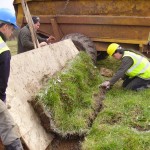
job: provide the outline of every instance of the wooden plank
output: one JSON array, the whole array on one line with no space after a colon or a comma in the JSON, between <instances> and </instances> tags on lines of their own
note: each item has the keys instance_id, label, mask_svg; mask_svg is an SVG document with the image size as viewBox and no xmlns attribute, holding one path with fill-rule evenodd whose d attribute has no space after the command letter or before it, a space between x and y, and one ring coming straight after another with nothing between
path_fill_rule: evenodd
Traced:
<instances>
[{"instance_id":1,"label":"wooden plank","mask_svg":"<svg viewBox=\"0 0 150 150\"><path fill-rule=\"evenodd\" d=\"M128 26L115 26L97 25L74 25L62 24L64 25L60 25L61 30L61 32L62 30L64 35L72 33L82 33L86 35L91 38L111 39L123 39L128 40L126 39L141 40L147 40L148 35L150 30L150 27Z\"/></svg>"},{"instance_id":2,"label":"wooden plank","mask_svg":"<svg viewBox=\"0 0 150 150\"><path fill-rule=\"evenodd\" d=\"M49 15L39 15L39 16L41 19L41 23L50 23L50 18L52 18L56 17L56 19L57 23L72 24L90 24L107 25L128 25L145 26L150 26L150 17L145 17L129 16L105 16L89 15L62 15L55 17L57 16Z\"/></svg>"},{"instance_id":3,"label":"wooden plank","mask_svg":"<svg viewBox=\"0 0 150 150\"><path fill-rule=\"evenodd\" d=\"M64 13L70 15L75 15L73 14L80 15L96 15L119 16L149 16L150 5L149 4L149 0L105 0L70 0L67 8ZM40 15L58 14L64 7L66 0L32 0L30 3L30 7L32 11L32 14L36 14L37 15L42 14ZM44 6L44 10L43 7L40 6ZM18 0L14 0L16 1Z\"/></svg>"},{"instance_id":4,"label":"wooden plank","mask_svg":"<svg viewBox=\"0 0 150 150\"><path fill-rule=\"evenodd\" d=\"M57 41L59 41L63 36L63 35L56 21L56 19L52 18L51 21L52 26L54 35Z\"/></svg>"},{"instance_id":5,"label":"wooden plank","mask_svg":"<svg viewBox=\"0 0 150 150\"><path fill-rule=\"evenodd\" d=\"M65 16L63 15L58 17L57 16L56 20L60 29L64 35L77 32L78 33L82 33L86 35L91 38L114 39L123 39L128 40L126 39L139 40L146 40L148 36L148 34L150 30L150 17L119 17L119 18L115 16L111 17L104 17L98 16L100 17L80 16ZM49 18L53 19L49 16L40 16L41 20L41 26L40 30L43 32L47 33L51 33L54 31L48 27L51 23ZM118 18L119 20L116 19Z\"/></svg>"},{"instance_id":6,"label":"wooden plank","mask_svg":"<svg viewBox=\"0 0 150 150\"><path fill-rule=\"evenodd\" d=\"M33 21L31 17L29 9L27 4L26 1L22 0L21 1L22 7L24 12L27 23L28 23L31 34L32 41L34 45L34 48L38 48L39 46L38 40L37 39L36 32L34 28Z\"/></svg>"},{"instance_id":7,"label":"wooden plank","mask_svg":"<svg viewBox=\"0 0 150 150\"><path fill-rule=\"evenodd\" d=\"M112 42L121 43L136 44L146 44L147 42L147 40L140 40L126 39L128 40L122 39L104 39L96 38L92 38L91 37L92 41L103 42L109 42L114 43Z\"/></svg>"},{"instance_id":8,"label":"wooden plank","mask_svg":"<svg viewBox=\"0 0 150 150\"><path fill-rule=\"evenodd\" d=\"M108 47L110 43L111 45L111 42L95 42L95 44L97 51L102 51L106 52L106 51ZM142 45L137 44L123 43L119 43L118 41L118 45L119 44L123 47L129 49L133 49L139 51L140 50L140 46Z\"/></svg>"},{"instance_id":9,"label":"wooden plank","mask_svg":"<svg viewBox=\"0 0 150 150\"><path fill-rule=\"evenodd\" d=\"M82 33L86 35L91 38L111 39L123 39L128 40L126 39L139 40L146 40L148 39L148 35L150 30L150 27L130 26L118 26L94 25L85 25L63 24L59 24L59 28L60 28L64 36L65 35L72 33ZM43 24L43 26L41 26L40 31L44 33L53 33L52 29L49 24Z\"/></svg>"}]
</instances>

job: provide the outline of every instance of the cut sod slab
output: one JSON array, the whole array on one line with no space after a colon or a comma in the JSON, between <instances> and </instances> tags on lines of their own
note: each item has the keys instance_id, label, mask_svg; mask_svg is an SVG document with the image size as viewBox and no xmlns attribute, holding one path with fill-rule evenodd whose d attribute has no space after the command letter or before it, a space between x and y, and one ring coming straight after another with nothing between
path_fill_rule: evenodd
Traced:
<instances>
[{"instance_id":1,"label":"cut sod slab","mask_svg":"<svg viewBox=\"0 0 150 150\"><path fill-rule=\"evenodd\" d=\"M101 103L103 96L101 98L100 91L98 85L102 82L102 78L99 73L98 69L94 66L92 61L90 57L84 52L80 52L78 56L68 63L66 67L60 72L56 74L53 78L49 79L46 85L40 92L32 102L31 102L34 108L37 112L41 120L41 123L48 132L52 132L63 137L75 137L84 136L88 131L95 117L98 113L102 107L102 103Z\"/></svg>"}]
</instances>

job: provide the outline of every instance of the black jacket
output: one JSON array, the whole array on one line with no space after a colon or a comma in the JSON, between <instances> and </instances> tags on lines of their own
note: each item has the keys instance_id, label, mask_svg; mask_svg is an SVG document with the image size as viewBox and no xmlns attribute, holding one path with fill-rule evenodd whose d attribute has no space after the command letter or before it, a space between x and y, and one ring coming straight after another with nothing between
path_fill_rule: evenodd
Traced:
<instances>
[{"instance_id":1,"label":"black jacket","mask_svg":"<svg viewBox=\"0 0 150 150\"><path fill-rule=\"evenodd\" d=\"M5 51L0 54L0 99L3 101L7 100L6 99L6 90L9 76L10 70L10 63L11 55L9 50L7 51ZM6 42L6 39L4 35L2 35L4 34L0 32L0 36L1 36L4 42Z\"/></svg>"},{"instance_id":2,"label":"black jacket","mask_svg":"<svg viewBox=\"0 0 150 150\"><path fill-rule=\"evenodd\" d=\"M32 41L31 33L28 25L27 25L23 27L20 31L18 35L18 49L17 53L20 53L28 51L34 49L34 45ZM45 38L41 38L41 37L37 35L37 36L39 43L40 43L45 41L46 43L46 39Z\"/></svg>"}]
</instances>

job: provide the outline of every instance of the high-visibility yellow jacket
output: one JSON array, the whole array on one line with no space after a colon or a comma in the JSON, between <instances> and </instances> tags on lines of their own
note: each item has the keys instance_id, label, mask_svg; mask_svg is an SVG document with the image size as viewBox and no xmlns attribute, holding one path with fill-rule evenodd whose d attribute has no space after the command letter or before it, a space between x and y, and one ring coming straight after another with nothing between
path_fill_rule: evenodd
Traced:
<instances>
[{"instance_id":1,"label":"high-visibility yellow jacket","mask_svg":"<svg viewBox=\"0 0 150 150\"><path fill-rule=\"evenodd\" d=\"M5 51L6 51L10 50L6 43L5 43L1 37L0 35L0 54L4 52Z\"/></svg>"},{"instance_id":2,"label":"high-visibility yellow jacket","mask_svg":"<svg viewBox=\"0 0 150 150\"><path fill-rule=\"evenodd\" d=\"M127 56L131 57L133 61L133 65L127 70L126 75L130 77L131 78L135 77L136 76L137 76L143 79L150 79L150 62L146 58L142 56L129 51L125 51L123 57Z\"/></svg>"}]
</instances>

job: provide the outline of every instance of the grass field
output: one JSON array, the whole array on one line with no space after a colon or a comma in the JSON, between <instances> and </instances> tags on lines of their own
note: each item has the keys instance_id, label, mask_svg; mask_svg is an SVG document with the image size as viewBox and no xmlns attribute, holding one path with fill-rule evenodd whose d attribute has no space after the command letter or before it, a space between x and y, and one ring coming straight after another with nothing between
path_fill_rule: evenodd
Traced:
<instances>
[{"instance_id":1,"label":"grass field","mask_svg":"<svg viewBox=\"0 0 150 150\"><path fill-rule=\"evenodd\" d=\"M11 41L7 41L7 43L10 49L11 53L11 55L13 55L17 54L17 40L13 40Z\"/></svg>"},{"instance_id":2,"label":"grass field","mask_svg":"<svg viewBox=\"0 0 150 150\"><path fill-rule=\"evenodd\" d=\"M119 88L121 87L114 87L113 89L107 92L106 98L104 101L104 106L103 111L100 112L91 129L89 134L86 138L86 139L82 145L83 146L83 150L149 150L150 148L150 104L149 100L150 94L150 89L144 91L138 92L126 91L122 89Z\"/></svg>"},{"instance_id":3,"label":"grass field","mask_svg":"<svg viewBox=\"0 0 150 150\"><path fill-rule=\"evenodd\" d=\"M99 114L90 130L89 134L86 138L82 145L82 149L85 150L149 150L150 148L150 97L150 89L143 90L138 92L125 90L123 89L122 88L120 83L117 83L112 89L107 92L105 100L103 102L104 107L103 109ZM105 67L113 69L114 71L115 72L119 64L113 59L107 58L107 59L99 62L99 67Z\"/></svg>"}]
</instances>

